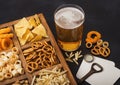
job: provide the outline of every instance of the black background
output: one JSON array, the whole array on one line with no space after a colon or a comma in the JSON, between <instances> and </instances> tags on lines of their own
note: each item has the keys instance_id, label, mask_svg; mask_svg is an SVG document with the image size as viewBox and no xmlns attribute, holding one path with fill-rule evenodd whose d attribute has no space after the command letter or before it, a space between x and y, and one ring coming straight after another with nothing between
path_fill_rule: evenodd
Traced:
<instances>
[{"instance_id":1,"label":"black background","mask_svg":"<svg viewBox=\"0 0 120 85\"><path fill-rule=\"evenodd\" d=\"M120 0L0 0L0 24L1 24L18 19L32 15L36 13L43 13L56 39L55 29L53 16L55 10L59 5L66 4L76 4L82 7L85 12L85 19L83 37L83 39L82 46L78 49L83 51L83 54L87 53L87 49L85 47L85 43L84 43L86 35L87 32L93 30L99 31L102 35L102 39L108 41L110 44L111 53L109 57L105 59L111 60L115 62L115 66L120 69ZM68 63L69 66L76 80L77 82L77 80L76 76L75 76L79 66L81 64L82 58L79 61L79 65L77 65L73 63ZM120 85L120 79L114 84L116 85ZM90 85L86 82L84 82L83 85ZM111 80L105 80L109 82Z\"/></svg>"}]
</instances>

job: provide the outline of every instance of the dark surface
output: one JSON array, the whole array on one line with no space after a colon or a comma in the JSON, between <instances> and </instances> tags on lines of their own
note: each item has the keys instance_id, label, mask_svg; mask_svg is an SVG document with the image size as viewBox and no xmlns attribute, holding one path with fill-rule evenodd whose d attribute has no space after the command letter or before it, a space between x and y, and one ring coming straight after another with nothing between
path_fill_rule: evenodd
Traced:
<instances>
[{"instance_id":1,"label":"dark surface","mask_svg":"<svg viewBox=\"0 0 120 85\"><path fill-rule=\"evenodd\" d=\"M84 27L83 42L81 47L80 48L83 52L83 54L87 53L87 50L86 50L84 41L86 36L86 33L91 30L95 30L99 31L102 35L102 39L107 41L110 43L111 55L107 58L105 59L111 60L115 62L116 67L120 69L120 31L120 0L0 0L0 24L1 24L18 19L24 17L26 17L32 15L36 13L43 13L54 35L56 35L55 32L54 20L53 18L54 12L57 7L62 4L76 4L80 6L84 9L85 13L85 17L86 17L84 25ZM81 63L82 59L80 59L78 67L76 64L72 63L68 63L69 66L76 80L77 80L75 76L79 66ZM114 84L116 85L120 85L120 79ZM83 85L90 85L86 82L84 82ZM109 83L109 80L105 80L108 81Z\"/></svg>"}]
</instances>

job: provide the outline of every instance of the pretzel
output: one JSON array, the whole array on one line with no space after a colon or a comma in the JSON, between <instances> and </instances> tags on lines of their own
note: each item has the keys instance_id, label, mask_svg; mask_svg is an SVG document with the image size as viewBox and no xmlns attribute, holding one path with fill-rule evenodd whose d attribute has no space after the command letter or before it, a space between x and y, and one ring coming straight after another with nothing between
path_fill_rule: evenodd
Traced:
<instances>
[{"instance_id":1,"label":"pretzel","mask_svg":"<svg viewBox=\"0 0 120 85\"><path fill-rule=\"evenodd\" d=\"M106 41L103 42L103 47L107 48L109 45L110 44Z\"/></svg>"},{"instance_id":2,"label":"pretzel","mask_svg":"<svg viewBox=\"0 0 120 85\"><path fill-rule=\"evenodd\" d=\"M35 52L33 52L32 55L32 59L35 59L37 57L37 53Z\"/></svg>"},{"instance_id":3,"label":"pretzel","mask_svg":"<svg viewBox=\"0 0 120 85\"><path fill-rule=\"evenodd\" d=\"M43 49L38 49L35 51L39 54L37 55L45 53L45 50Z\"/></svg>"},{"instance_id":4,"label":"pretzel","mask_svg":"<svg viewBox=\"0 0 120 85\"><path fill-rule=\"evenodd\" d=\"M99 32L95 31L90 31L89 33L88 31L86 42L96 43L101 37L101 34ZM93 36L94 36L94 37L93 38Z\"/></svg>"},{"instance_id":5,"label":"pretzel","mask_svg":"<svg viewBox=\"0 0 120 85\"><path fill-rule=\"evenodd\" d=\"M53 62L54 61L49 60L52 58L50 56L46 56L45 54L42 55L38 57L40 58L36 59L36 63L42 66L39 67L42 68L48 67L53 65L52 61Z\"/></svg>"},{"instance_id":6,"label":"pretzel","mask_svg":"<svg viewBox=\"0 0 120 85\"><path fill-rule=\"evenodd\" d=\"M40 69L44 68L42 63L42 59L41 58L37 58L39 59L35 59L37 60L35 61L39 66Z\"/></svg>"},{"instance_id":7,"label":"pretzel","mask_svg":"<svg viewBox=\"0 0 120 85\"><path fill-rule=\"evenodd\" d=\"M103 40L101 39L100 38L97 42L97 45L100 46L103 44Z\"/></svg>"},{"instance_id":8,"label":"pretzel","mask_svg":"<svg viewBox=\"0 0 120 85\"><path fill-rule=\"evenodd\" d=\"M51 57L49 56L44 56L43 58L43 62L46 62L46 64L51 65L52 65L53 60L52 62L51 59Z\"/></svg>"},{"instance_id":9,"label":"pretzel","mask_svg":"<svg viewBox=\"0 0 120 85\"><path fill-rule=\"evenodd\" d=\"M44 46L42 42L37 42L37 46L38 44L40 49L41 48Z\"/></svg>"},{"instance_id":10,"label":"pretzel","mask_svg":"<svg viewBox=\"0 0 120 85\"><path fill-rule=\"evenodd\" d=\"M25 59L27 60L25 61L28 61L37 57L37 56L36 52L32 52L34 53L30 54L28 56L27 55Z\"/></svg>"},{"instance_id":11,"label":"pretzel","mask_svg":"<svg viewBox=\"0 0 120 85\"><path fill-rule=\"evenodd\" d=\"M52 64L56 64L57 63L57 59L54 52L53 54L52 52L50 60L54 63Z\"/></svg>"},{"instance_id":12,"label":"pretzel","mask_svg":"<svg viewBox=\"0 0 120 85\"><path fill-rule=\"evenodd\" d=\"M100 46L96 45L95 45L93 49L98 50L100 49Z\"/></svg>"},{"instance_id":13,"label":"pretzel","mask_svg":"<svg viewBox=\"0 0 120 85\"><path fill-rule=\"evenodd\" d=\"M50 65L47 61L43 61L42 64L43 68L49 67Z\"/></svg>"},{"instance_id":14,"label":"pretzel","mask_svg":"<svg viewBox=\"0 0 120 85\"><path fill-rule=\"evenodd\" d=\"M102 47L99 49L100 54L105 57L109 56L110 52L110 49L105 47L106 48Z\"/></svg>"},{"instance_id":15,"label":"pretzel","mask_svg":"<svg viewBox=\"0 0 120 85\"><path fill-rule=\"evenodd\" d=\"M42 58L38 57L40 58L37 58L35 62L38 64L41 64L42 60Z\"/></svg>"},{"instance_id":16,"label":"pretzel","mask_svg":"<svg viewBox=\"0 0 120 85\"><path fill-rule=\"evenodd\" d=\"M92 43L90 42L86 42L86 46L87 48L91 48L92 47Z\"/></svg>"},{"instance_id":17,"label":"pretzel","mask_svg":"<svg viewBox=\"0 0 120 85\"><path fill-rule=\"evenodd\" d=\"M35 50L39 48L39 44L37 42L33 42L35 43L32 43L32 48Z\"/></svg>"},{"instance_id":18,"label":"pretzel","mask_svg":"<svg viewBox=\"0 0 120 85\"><path fill-rule=\"evenodd\" d=\"M53 49L52 46L48 45L45 45L43 48L44 51L45 49L46 53L51 54L53 50L51 49Z\"/></svg>"},{"instance_id":19,"label":"pretzel","mask_svg":"<svg viewBox=\"0 0 120 85\"><path fill-rule=\"evenodd\" d=\"M99 55L99 51L96 49L91 49L91 53L95 55Z\"/></svg>"},{"instance_id":20,"label":"pretzel","mask_svg":"<svg viewBox=\"0 0 120 85\"><path fill-rule=\"evenodd\" d=\"M38 64L35 62L30 62L27 64L27 68L26 68L29 73L31 73L35 70L38 69Z\"/></svg>"},{"instance_id":21,"label":"pretzel","mask_svg":"<svg viewBox=\"0 0 120 85\"><path fill-rule=\"evenodd\" d=\"M25 57L29 55L31 53L23 53L23 54Z\"/></svg>"}]
</instances>

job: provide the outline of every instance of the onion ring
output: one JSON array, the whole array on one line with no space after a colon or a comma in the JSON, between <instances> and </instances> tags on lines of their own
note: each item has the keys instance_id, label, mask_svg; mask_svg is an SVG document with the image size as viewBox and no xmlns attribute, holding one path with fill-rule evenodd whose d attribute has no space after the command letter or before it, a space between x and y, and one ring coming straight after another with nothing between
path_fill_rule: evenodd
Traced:
<instances>
[{"instance_id":1,"label":"onion ring","mask_svg":"<svg viewBox=\"0 0 120 85\"><path fill-rule=\"evenodd\" d=\"M86 42L96 43L101 37L101 34L99 32L95 31L90 31L89 33L88 31ZM93 38L93 36L94 36L94 37Z\"/></svg>"},{"instance_id":2,"label":"onion ring","mask_svg":"<svg viewBox=\"0 0 120 85\"><path fill-rule=\"evenodd\" d=\"M13 41L9 38L5 38L3 39L2 39L1 43L2 49L4 49L5 50L13 47Z\"/></svg>"}]
</instances>

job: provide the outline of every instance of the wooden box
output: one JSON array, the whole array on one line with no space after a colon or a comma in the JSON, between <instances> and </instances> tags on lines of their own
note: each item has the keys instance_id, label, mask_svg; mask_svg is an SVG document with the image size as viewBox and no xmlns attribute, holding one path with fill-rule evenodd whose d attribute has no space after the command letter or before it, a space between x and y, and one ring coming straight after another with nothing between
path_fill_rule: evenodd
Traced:
<instances>
[{"instance_id":1,"label":"wooden box","mask_svg":"<svg viewBox=\"0 0 120 85\"><path fill-rule=\"evenodd\" d=\"M25 58L23 54L23 49L24 49L30 46L32 44L30 43L29 43L25 45L21 46L18 39L16 34L14 30L14 24L15 24L21 19L13 21L3 24L0 25L0 28L9 27L11 28L14 35L13 39L14 43L14 47L15 46L18 48L20 53L19 54L20 60L21 60L24 71L25 71L24 74L16 76L17 77L13 77L9 79L6 79L2 81L0 81L0 85L9 85L17 81L17 80L28 79L30 85L33 78L33 76L37 74L39 71L40 70L35 71L32 73L27 72L25 68L26 68L26 62ZM61 52L58 46L52 33L45 19L43 14L42 13L38 14L38 15L42 24L46 29L47 35L48 33L48 38L43 40L46 40L44 41L50 42L54 49L56 53L58 61L59 61L57 64L50 67L44 69L50 69L56 66L63 68L65 70L67 70L67 76L70 81L70 85L77 85L77 84L67 64L64 57ZM28 20L31 16L28 16L30 17L27 17ZM12 50L10 49L8 50L6 51L8 51ZM43 41L42 39L41 41Z\"/></svg>"}]
</instances>

